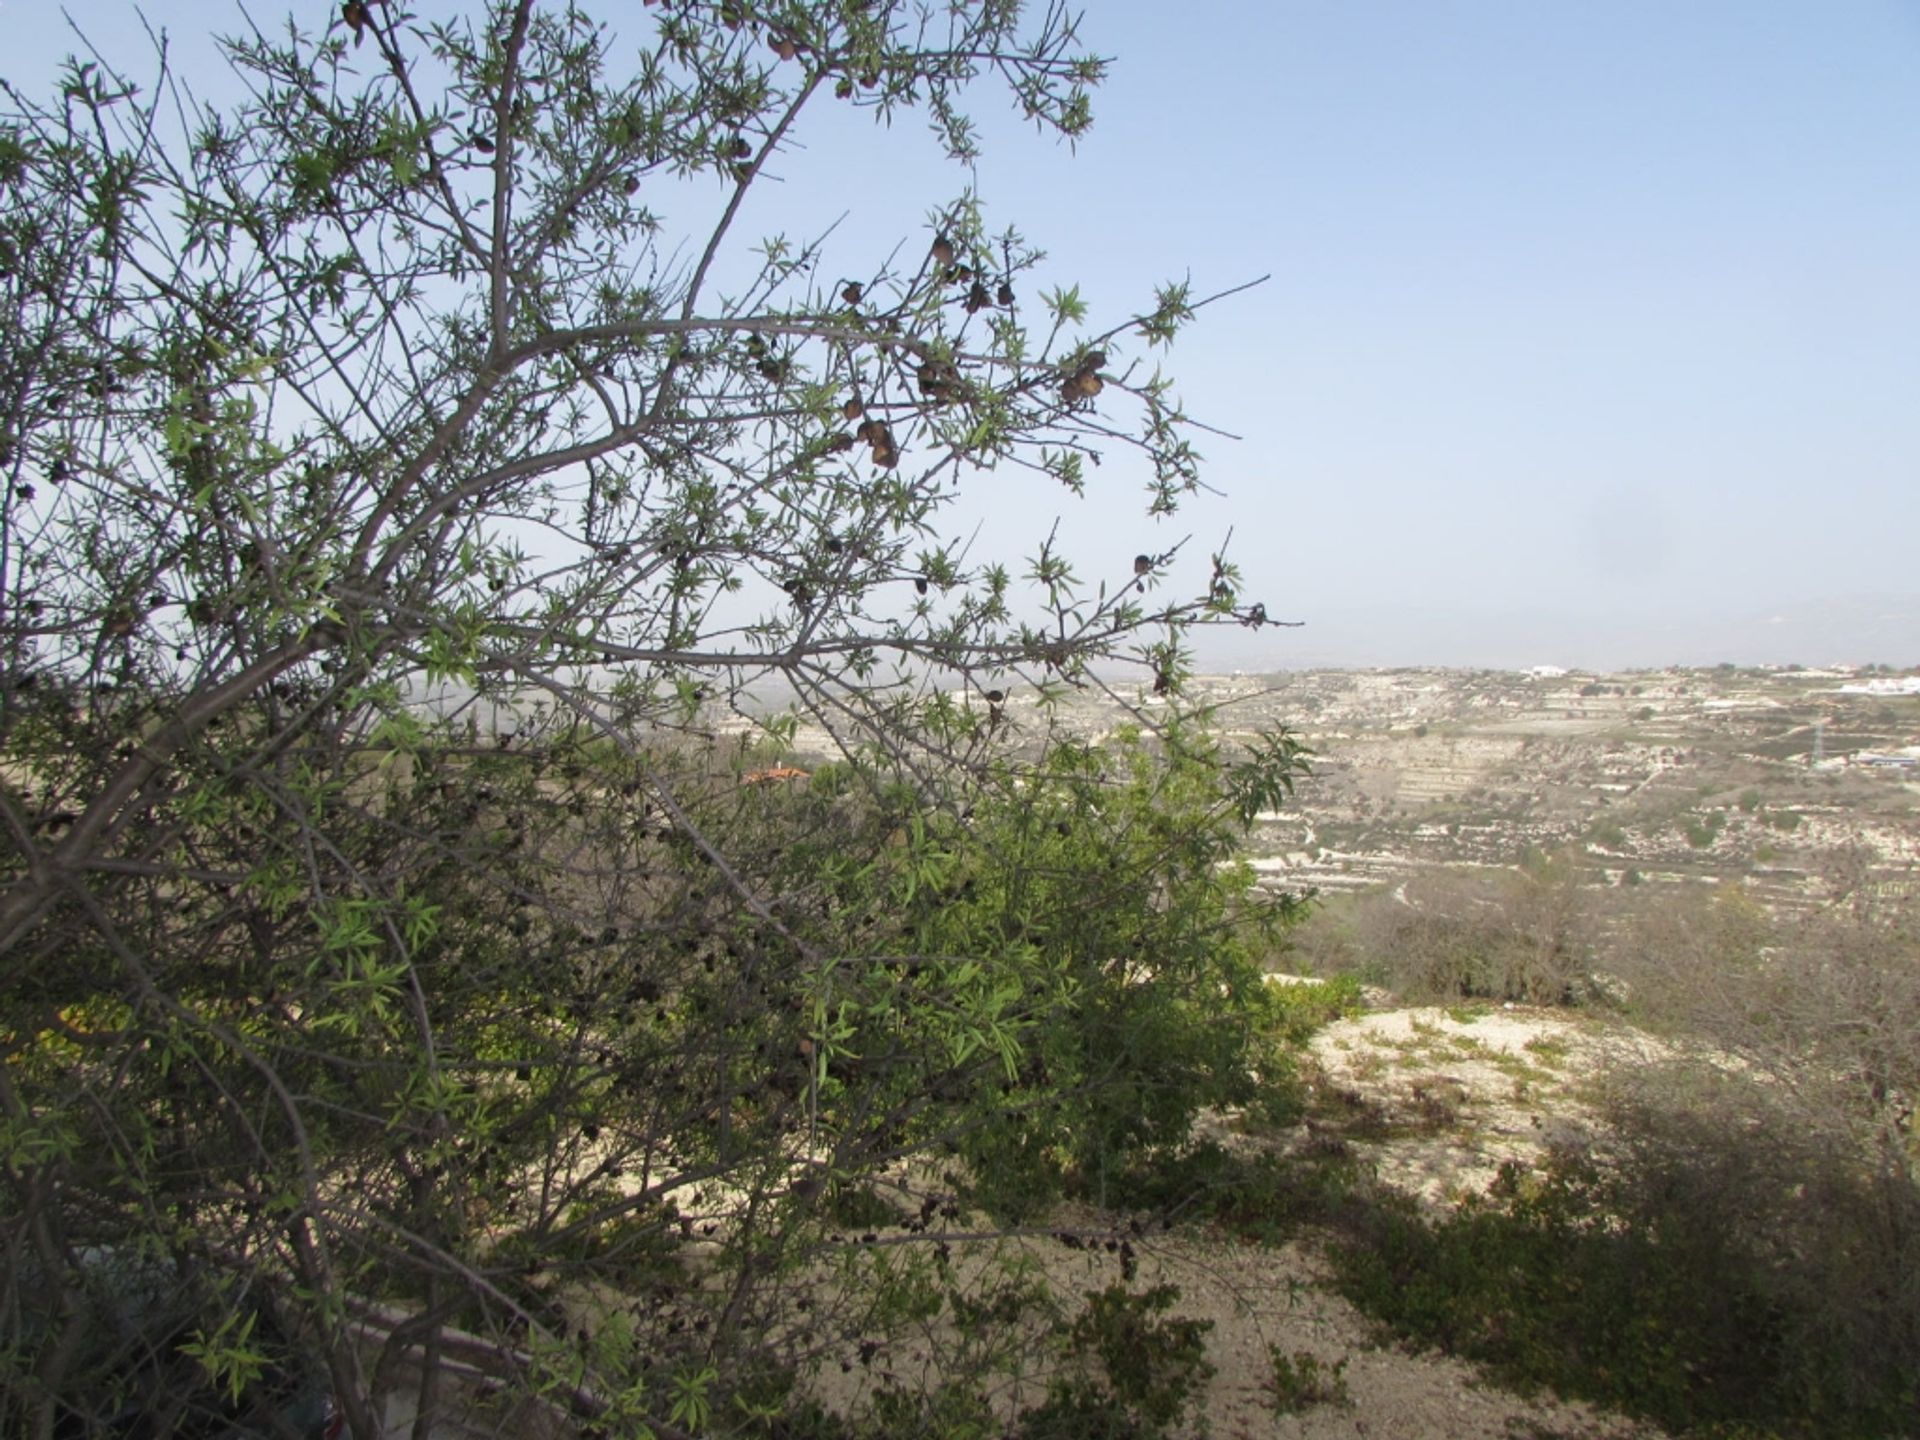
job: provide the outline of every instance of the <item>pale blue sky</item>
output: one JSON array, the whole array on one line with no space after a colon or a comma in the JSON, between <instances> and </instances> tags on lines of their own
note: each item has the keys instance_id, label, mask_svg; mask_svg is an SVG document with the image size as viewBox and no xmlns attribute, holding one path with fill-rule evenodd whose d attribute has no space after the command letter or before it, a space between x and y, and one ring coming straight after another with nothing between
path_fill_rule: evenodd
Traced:
<instances>
[{"instance_id":1,"label":"pale blue sky","mask_svg":"<svg viewBox=\"0 0 1920 1440\"><path fill-rule=\"evenodd\" d=\"M1272 274L1268 284L1207 313L1177 349L1171 366L1194 413L1245 438L1205 445L1223 499L1196 506L1172 534L1136 519L1137 478L1111 466L1098 481L1116 488L1081 510L999 481L989 539L1032 532L1035 515L1062 508L1091 567L1192 531L1198 551L1231 525L1252 592L1308 628L1262 639L1237 631L1212 653L1221 663L1659 663L1675 659L1920 659L1920 0L1670 0L1155 4L1092 0L1082 33L1117 63L1078 153L1032 136L984 89L977 105L990 144L976 177L993 221L1018 224L1108 317L1146 298L1154 281L1189 273L1201 292ZM750 219L799 234L844 212L849 274L880 244L920 234L926 211L965 182L910 118L879 138L830 116ZM25 87L65 45L53 5L0 0L0 73ZM224 0L147 6L183 40L233 16ZM67 8L92 32L131 46L136 35L119 0L79 0ZM289 7L256 0L262 21Z\"/></svg>"}]
</instances>

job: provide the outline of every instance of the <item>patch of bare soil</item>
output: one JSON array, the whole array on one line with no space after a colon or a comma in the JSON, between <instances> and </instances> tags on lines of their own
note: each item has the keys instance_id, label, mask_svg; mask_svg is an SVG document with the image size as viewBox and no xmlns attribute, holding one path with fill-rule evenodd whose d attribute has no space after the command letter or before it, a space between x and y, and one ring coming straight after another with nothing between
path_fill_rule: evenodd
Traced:
<instances>
[{"instance_id":1,"label":"patch of bare soil","mask_svg":"<svg viewBox=\"0 0 1920 1440\"><path fill-rule=\"evenodd\" d=\"M1490 1185L1504 1162L1534 1163L1553 1145L1587 1144L1599 1129L1592 1084L1606 1064L1654 1058L1660 1045L1643 1035L1571 1018L1563 1011L1517 1006L1394 1007L1386 995L1368 994L1368 1012L1330 1025L1314 1038L1310 1072L1319 1119L1284 1137L1239 1133L1238 1141L1283 1150L1333 1142L1322 1127L1333 1126L1341 1143L1372 1166L1379 1181L1439 1207ZM1659 1437L1661 1429L1548 1396L1525 1398L1496 1387L1465 1362L1380 1344L1369 1321L1330 1289L1324 1264L1309 1243L1272 1249L1178 1238L1155 1246L1154 1263L1183 1293L1182 1313L1214 1321L1209 1354L1219 1371L1207 1392L1204 1416L1215 1436L1360 1437ZM1345 1403L1315 1403L1292 1413L1277 1413L1272 1350L1309 1353L1325 1368L1344 1360ZM1222 1117L1215 1136L1225 1140L1235 1127Z\"/></svg>"},{"instance_id":2,"label":"patch of bare soil","mask_svg":"<svg viewBox=\"0 0 1920 1440\"><path fill-rule=\"evenodd\" d=\"M1226 1440L1276 1436L1312 1440L1347 1440L1356 1437L1444 1437L1454 1440L1502 1440L1551 1436L1569 1440L1651 1440L1661 1432L1548 1397L1527 1399L1493 1387L1465 1362L1378 1343L1369 1320L1331 1290L1325 1268L1308 1244L1274 1248L1180 1236L1156 1241L1142 1254L1139 1279L1146 1284L1173 1282L1183 1294L1176 1313L1212 1322L1207 1353L1216 1371L1197 1410L1211 1436ZM1324 1374L1338 1373L1347 1398L1306 1404L1285 1414L1274 1385L1274 1351L1292 1359L1303 1352L1314 1357Z\"/></svg>"},{"instance_id":3,"label":"patch of bare soil","mask_svg":"<svg viewBox=\"0 0 1920 1440\"><path fill-rule=\"evenodd\" d=\"M1476 1440L1659 1440L1661 1429L1549 1396L1519 1396L1496 1386L1468 1363L1383 1342L1372 1322L1336 1293L1312 1239L1273 1248L1246 1244L1190 1228L1134 1240L1133 1292L1166 1282L1181 1291L1172 1315L1210 1322L1206 1354L1215 1371L1190 1416L1189 1432L1229 1440L1256 1437L1344 1440L1348 1437L1453 1437ZM1532 1162L1551 1144L1583 1144L1599 1124L1591 1105L1591 1081L1604 1063L1659 1048L1651 1041L1543 1009L1485 1004L1472 1007L1377 1008L1327 1027L1313 1042L1310 1073L1319 1117L1287 1134L1264 1133L1230 1116L1211 1116L1202 1138L1280 1152L1337 1144L1371 1164L1381 1182L1442 1206L1491 1183L1503 1161ZM1035 1236L1019 1243L1064 1301L1103 1289L1120 1270L1097 1245L1081 1251ZM1324 1381L1319 1394L1286 1393L1276 1382L1274 1354ZM995 1397L1006 1418L1043 1397L1043 1376ZM828 1401L835 1408L857 1406L863 1377L857 1370ZM1054 1217L1068 1231L1096 1232L1113 1219L1087 1214ZM912 1371L914 1356L898 1355L893 1373L910 1384L938 1380ZM1388 997L1372 994L1370 1004L1392 1007Z\"/></svg>"},{"instance_id":4,"label":"patch of bare soil","mask_svg":"<svg viewBox=\"0 0 1920 1440\"><path fill-rule=\"evenodd\" d=\"M1443 1437L1447 1440L1660 1440L1661 1430L1548 1396L1522 1397L1492 1386L1471 1365L1440 1355L1414 1353L1380 1341L1367 1318L1333 1292L1325 1266L1310 1243L1265 1247L1179 1231L1132 1241L1137 1268L1129 1287L1136 1294L1163 1283L1177 1286L1181 1296L1169 1315L1208 1322L1207 1357L1215 1371L1189 1413L1185 1433L1220 1440L1347 1440L1351 1437ZM828 1408L844 1413L861 1408L865 1390L885 1377L911 1388L934 1388L940 1378L925 1367L930 1356L909 1346L889 1347L867 1368L823 1372L812 1389ZM1097 1246L1075 1251L1042 1236L1021 1242L1028 1258L1066 1302L1103 1289L1120 1276L1118 1266ZM1301 1355L1311 1356L1322 1378L1336 1382L1338 1397L1299 1399L1295 1405L1275 1387L1275 1351L1297 1367ZM992 1397L1004 1420L1045 1397L1045 1367L1037 1367L1031 1378ZM1097 1216L1062 1214L1056 1223L1089 1231L1102 1224Z\"/></svg>"},{"instance_id":5,"label":"patch of bare soil","mask_svg":"<svg viewBox=\"0 0 1920 1440\"><path fill-rule=\"evenodd\" d=\"M1623 1054L1646 1056L1653 1043L1627 1031L1607 1030L1557 1011L1522 1006L1484 1005L1373 1010L1328 1026L1311 1043L1317 1086L1330 1098L1368 1109L1374 1122L1368 1133L1346 1136L1374 1167L1380 1180L1438 1206L1487 1189L1505 1162L1533 1163L1550 1147L1589 1144L1599 1123L1592 1107L1592 1084L1603 1065Z\"/></svg>"}]
</instances>

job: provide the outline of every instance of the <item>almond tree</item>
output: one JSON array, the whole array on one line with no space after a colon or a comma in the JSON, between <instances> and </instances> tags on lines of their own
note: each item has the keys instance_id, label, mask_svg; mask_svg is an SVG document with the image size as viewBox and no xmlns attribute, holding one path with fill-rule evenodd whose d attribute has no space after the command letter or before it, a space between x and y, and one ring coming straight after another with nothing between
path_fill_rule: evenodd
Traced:
<instances>
[{"instance_id":1,"label":"almond tree","mask_svg":"<svg viewBox=\"0 0 1920 1440\"><path fill-rule=\"evenodd\" d=\"M1268 622L1221 554L1202 594L1164 599L1166 553L1127 561L1109 583L1077 577L1049 535L1024 557L973 557L954 507L983 469L1022 468L1051 492L1082 494L1103 451L1143 456L1148 515L1168 516L1201 485L1188 425L1152 357L1197 308L1183 284L1101 327L1072 292L1031 293L1035 251L963 193L878 256L743 234L741 210L821 106L930 115L950 157L974 152L962 92L997 83L1041 129L1078 137L1102 69L1059 6L669 0L597 21L583 5L501 0L470 15L353 0L223 42L243 99L206 103L164 64L144 88L100 57L71 64L51 97L8 85L0 121L0 906L4 1239L14 1295L7 1429L46 1435L141 1408L185 1427L211 1380L227 1416L327 1389L358 1435L378 1433L369 1398L411 1375L428 1410L479 1371L554 1412L670 1433L755 1413L755 1385L817 1356L781 1298L796 1236L853 1180L956 1137L982 1084L1014 1085L1028 1038L1072 1004L1031 947L868 963L903 933L887 897L952 874L967 806L1009 777L1005 695L1108 685L1117 664L1177 693L1193 624ZM167 1346L143 1362L87 1344L103 1256L138 1251L179 1281ZM586 1271L655 1301L597 1349L557 1345L567 1284ZM1192 825L1241 827L1298 763L1281 739L1222 777ZM847 760L801 786L741 773L779 758L797 717L825 727ZM671 1307L680 1247L712 1227L721 1281ZM758 749L710 741L728 713L753 715Z\"/></svg>"}]
</instances>

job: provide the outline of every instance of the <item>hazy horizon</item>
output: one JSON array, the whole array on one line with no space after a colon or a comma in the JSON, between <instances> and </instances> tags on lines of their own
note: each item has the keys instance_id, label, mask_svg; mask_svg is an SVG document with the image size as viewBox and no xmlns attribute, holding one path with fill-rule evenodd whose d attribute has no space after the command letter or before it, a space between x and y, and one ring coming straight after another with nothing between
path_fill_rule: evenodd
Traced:
<instances>
[{"instance_id":1,"label":"hazy horizon","mask_svg":"<svg viewBox=\"0 0 1920 1440\"><path fill-rule=\"evenodd\" d=\"M1281 618L1306 621L1300 628L1254 634L1243 629L1206 631L1195 647L1202 669L1289 669L1397 666L1520 670L1543 664L1585 670L1659 669L1666 666L1888 664L1901 668L1920 667L1920 596L1867 595L1783 603L1770 609L1663 615L1636 611L1610 616L1545 609L1437 608L1407 616L1384 606L1306 606Z\"/></svg>"}]
</instances>

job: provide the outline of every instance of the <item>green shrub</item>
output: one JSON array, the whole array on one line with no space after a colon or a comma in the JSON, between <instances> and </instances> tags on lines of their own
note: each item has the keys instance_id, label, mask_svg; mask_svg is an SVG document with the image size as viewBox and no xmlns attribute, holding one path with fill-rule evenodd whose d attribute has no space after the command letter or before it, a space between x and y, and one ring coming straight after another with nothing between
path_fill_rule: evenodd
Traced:
<instances>
[{"instance_id":1,"label":"green shrub","mask_svg":"<svg viewBox=\"0 0 1920 1440\"><path fill-rule=\"evenodd\" d=\"M1872 1207L1891 1198L1871 1187L1835 1190L1832 1170L1780 1164L1783 1134L1746 1131L1685 1139L1668 1130L1664 1159L1641 1149L1602 1168L1584 1156L1562 1153L1536 1174L1509 1163L1488 1197L1470 1199L1437 1219L1398 1197L1379 1198L1351 1218L1347 1235L1333 1250L1339 1286L1347 1297L1404 1336L1483 1363L1511 1385L1542 1386L1648 1417L1677 1433L1834 1437L1903 1434L1920 1421L1914 1384L1917 1335L1911 1241L1897 1254L1879 1248L1872 1276L1861 1269L1854 1238L1874 1229ZM1779 1197L1805 1207L1809 1224L1782 1224ZM1743 1172L1734 1144L1768 1147ZM1913 1228L1920 1214L1907 1198L1901 1224Z\"/></svg>"},{"instance_id":2,"label":"green shrub","mask_svg":"<svg viewBox=\"0 0 1920 1440\"><path fill-rule=\"evenodd\" d=\"M1066 743L972 799L966 821L940 811L908 816L903 843L842 874L831 909L890 918L861 938L862 949L913 961L877 963L839 994L844 1029L824 1070L859 1076L876 1055L929 1055L929 1069L962 1069L952 1088L963 1114L941 1118L966 1166L974 1198L1003 1217L1029 1216L1070 1185L1100 1199L1107 1179L1137 1152L1181 1144L1201 1107L1247 1105L1263 1095L1255 1074L1282 1075L1286 1049L1308 1028L1300 1013L1351 1004L1351 987L1306 1001L1264 983L1264 962L1297 912L1295 901L1267 894L1236 852L1256 814L1278 802L1258 787L1284 785L1299 757L1291 744L1234 765L1203 735L1174 726L1154 749L1130 732L1101 747ZM902 1065L879 1108L911 1104L929 1077ZM796 863L825 863L815 850Z\"/></svg>"},{"instance_id":3,"label":"green shrub","mask_svg":"<svg viewBox=\"0 0 1920 1440\"><path fill-rule=\"evenodd\" d=\"M1627 833L1618 823L1611 820L1595 821L1589 832L1589 838L1592 843L1608 850L1618 851L1626 848L1628 841Z\"/></svg>"},{"instance_id":4,"label":"green shrub","mask_svg":"<svg viewBox=\"0 0 1920 1440\"><path fill-rule=\"evenodd\" d=\"M1101 1291L1088 1293L1086 1306L1064 1333L1067 1362L1044 1403L1021 1414L1019 1430L1024 1440L1102 1440L1108 1436L1143 1437L1159 1435L1180 1419L1197 1392L1215 1372L1206 1358L1205 1337L1213 1322L1175 1317L1162 1318L1179 1297L1177 1288L1163 1284L1135 1294L1117 1281Z\"/></svg>"},{"instance_id":5,"label":"green shrub","mask_svg":"<svg viewBox=\"0 0 1920 1440\"><path fill-rule=\"evenodd\" d=\"M1716 842L1724 821L1719 813L1713 812L1703 817L1687 817L1682 823L1682 830L1690 846L1697 849L1708 849Z\"/></svg>"},{"instance_id":6,"label":"green shrub","mask_svg":"<svg viewBox=\"0 0 1920 1440\"><path fill-rule=\"evenodd\" d=\"M1114 1180L1113 1203L1133 1212L1157 1217L1157 1224L1175 1221L1212 1224L1241 1239L1266 1244L1284 1243L1305 1227L1331 1224L1347 1212L1370 1181L1365 1164L1335 1138L1304 1155L1283 1157L1266 1152L1235 1152L1209 1140L1174 1158L1136 1165Z\"/></svg>"},{"instance_id":7,"label":"green shrub","mask_svg":"<svg viewBox=\"0 0 1920 1440\"><path fill-rule=\"evenodd\" d=\"M1352 1403L1345 1375L1348 1364L1346 1357L1327 1365L1310 1351L1301 1350L1288 1354L1275 1345L1268 1347L1272 1374L1266 1385L1276 1414L1293 1414L1321 1405L1344 1407Z\"/></svg>"},{"instance_id":8,"label":"green shrub","mask_svg":"<svg viewBox=\"0 0 1920 1440\"><path fill-rule=\"evenodd\" d=\"M1336 975L1315 984L1269 983L1266 1015L1270 1033L1292 1048L1304 1045L1317 1031L1333 1021L1357 1014L1364 1008L1361 981L1352 975Z\"/></svg>"},{"instance_id":9,"label":"green shrub","mask_svg":"<svg viewBox=\"0 0 1920 1440\"><path fill-rule=\"evenodd\" d=\"M1473 999L1555 1004L1570 1003L1582 990L1588 969L1587 908L1583 871L1573 857L1536 855L1512 871L1454 870L1422 873L1405 884L1401 896L1382 892L1353 901L1345 915L1346 948L1358 972L1412 999L1439 1002Z\"/></svg>"}]
</instances>

